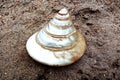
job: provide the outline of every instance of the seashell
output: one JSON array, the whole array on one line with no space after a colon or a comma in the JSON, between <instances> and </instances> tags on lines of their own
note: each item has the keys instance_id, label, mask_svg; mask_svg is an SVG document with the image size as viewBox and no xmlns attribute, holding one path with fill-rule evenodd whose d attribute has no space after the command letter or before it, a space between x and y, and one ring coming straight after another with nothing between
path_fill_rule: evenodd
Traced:
<instances>
[{"instance_id":1,"label":"seashell","mask_svg":"<svg viewBox=\"0 0 120 80\"><path fill-rule=\"evenodd\" d=\"M69 14L67 9L65 8L63 8L55 15L53 19L49 21L50 22L39 31L32 35L28 40L26 44L26 48L30 56L35 60L41 63L51 66L63 66L71 64L75 62L80 59L80 58L84 53L86 49L86 43L84 37L79 33L78 32L75 28L72 22Z\"/></svg>"}]
</instances>

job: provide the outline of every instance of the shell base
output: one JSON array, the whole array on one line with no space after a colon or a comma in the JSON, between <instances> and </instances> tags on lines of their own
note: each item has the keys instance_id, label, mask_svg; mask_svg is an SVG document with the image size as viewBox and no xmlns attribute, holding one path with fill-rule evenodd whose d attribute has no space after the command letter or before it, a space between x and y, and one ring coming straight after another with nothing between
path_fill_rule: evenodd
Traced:
<instances>
[{"instance_id":1,"label":"shell base","mask_svg":"<svg viewBox=\"0 0 120 80\"><path fill-rule=\"evenodd\" d=\"M73 63L80 59L80 58L84 53L86 49L86 45L84 37L79 33L78 38L79 36L76 46L71 49L67 50L56 51L52 51L47 49L45 49L39 45L36 41L36 36L38 32L37 32L31 36L28 40L26 45L26 49L27 49L29 55L35 60L43 64L45 64L51 66L65 66Z\"/></svg>"}]
</instances>

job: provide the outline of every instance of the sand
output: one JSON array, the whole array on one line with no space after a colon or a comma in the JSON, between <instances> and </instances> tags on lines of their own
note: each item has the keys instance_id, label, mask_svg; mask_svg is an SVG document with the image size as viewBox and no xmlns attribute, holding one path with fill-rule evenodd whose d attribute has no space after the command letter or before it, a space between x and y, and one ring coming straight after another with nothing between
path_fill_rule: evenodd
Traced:
<instances>
[{"instance_id":1,"label":"sand","mask_svg":"<svg viewBox=\"0 0 120 80\"><path fill-rule=\"evenodd\" d=\"M0 80L120 80L120 0L67 0L0 0ZM69 10L72 17L73 22L78 31L80 31L85 37L87 44L87 50L80 60L73 64L65 67L52 67L43 65L33 60L28 54L25 47L27 39L34 33L42 28L54 15L56 13L63 7L67 7Z\"/></svg>"}]
</instances>

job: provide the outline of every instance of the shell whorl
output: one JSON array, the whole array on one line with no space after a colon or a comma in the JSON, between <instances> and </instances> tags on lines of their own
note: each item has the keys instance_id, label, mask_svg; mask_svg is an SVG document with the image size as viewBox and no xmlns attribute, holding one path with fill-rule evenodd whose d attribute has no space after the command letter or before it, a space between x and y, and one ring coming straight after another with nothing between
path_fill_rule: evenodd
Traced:
<instances>
[{"instance_id":1,"label":"shell whorl","mask_svg":"<svg viewBox=\"0 0 120 80\"><path fill-rule=\"evenodd\" d=\"M72 22L70 18L70 16L67 9L65 8L64 8L60 10L47 25L39 32L37 38L37 42L38 42L43 46L50 48L55 48L53 49L57 48L61 49L60 48L68 49L68 47L73 47L73 46L77 40L76 37L76 30L72 24Z\"/></svg>"},{"instance_id":2,"label":"shell whorl","mask_svg":"<svg viewBox=\"0 0 120 80\"><path fill-rule=\"evenodd\" d=\"M72 25L72 20L71 22L70 16L67 9L65 8L64 8L60 10L54 17L50 22L49 24L53 26L54 27L55 27L59 29L66 29Z\"/></svg>"},{"instance_id":3,"label":"shell whorl","mask_svg":"<svg viewBox=\"0 0 120 80\"><path fill-rule=\"evenodd\" d=\"M46 31L47 31L52 34L59 35L66 35L72 33L70 32L75 32L75 29L70 18L70 16L67 9L65 8L62 9L54 16L52 20L50 20L50 21L46 27L45 26Z\"/></svg>"},{"instance_id":4,"label":"shell whorl","mask_svg":"<svg viewBox=\"0 0 120 80\"><path fill-rule=\"evenodd\" d=\"M69 20L70 18L70 16L67 9L65 8L62 9L58 12L59 13L55 15L55 18L61 21L65 20Z\"/></svg>"}]
</instances>

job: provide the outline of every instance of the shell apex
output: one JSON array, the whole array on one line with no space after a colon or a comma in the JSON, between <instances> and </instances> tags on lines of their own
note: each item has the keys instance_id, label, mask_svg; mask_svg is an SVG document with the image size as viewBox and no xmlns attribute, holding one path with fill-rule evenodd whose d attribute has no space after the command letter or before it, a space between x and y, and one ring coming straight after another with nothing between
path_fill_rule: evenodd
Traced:
<instances>
[{"instance_id":1,"label":"shell apex","mask_svg":"<svg viewBox=\"0 0 120 80\"><path fill-rule=\"evenodd\" d=\"M67 14L68 13L68 9L65 7L61 9L58 13L63 14Z\"/></svg>"}]
</instances>

